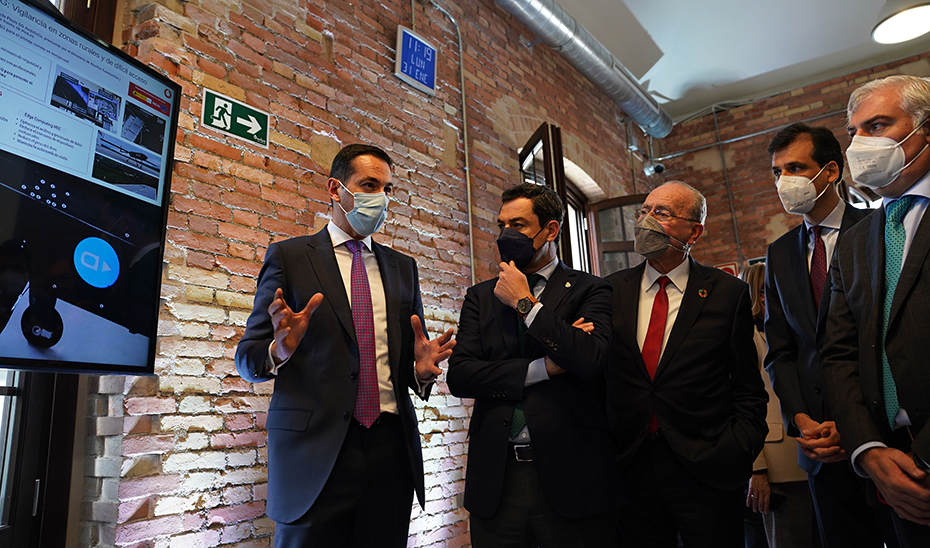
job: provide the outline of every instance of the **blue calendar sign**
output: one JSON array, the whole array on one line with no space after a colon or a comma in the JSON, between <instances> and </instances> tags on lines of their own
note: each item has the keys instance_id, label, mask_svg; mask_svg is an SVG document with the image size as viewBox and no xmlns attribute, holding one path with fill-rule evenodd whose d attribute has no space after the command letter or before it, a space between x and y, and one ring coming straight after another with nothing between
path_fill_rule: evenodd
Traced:
<instances>
[{"instance_id":1,"label":"blue calendar sign","mask_svg":"<svg viewBox=\"0 0 930 548\"><path fill-rule=\"evenodd\" d=\"M437 52L436 48L423 38L404 26L398 26L395 71L395 75L412 86L434 96L436 92L436 80Z\"/></svg>"}]
</instances>

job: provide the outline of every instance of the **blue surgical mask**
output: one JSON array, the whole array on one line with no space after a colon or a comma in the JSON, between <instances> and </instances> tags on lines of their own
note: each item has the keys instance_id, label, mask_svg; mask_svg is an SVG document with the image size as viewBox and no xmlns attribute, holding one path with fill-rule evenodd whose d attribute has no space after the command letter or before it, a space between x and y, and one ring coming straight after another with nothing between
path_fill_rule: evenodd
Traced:
<instances>
[{"instance_id":1,"label":"blue surgical mask","mask_svg":"<svg viewBox=\"0 0 930 548\"><path fill-rule=\"evenodd\" d=\"M386 219L389 199L384 192L376 193L351 193L340 180L340 185L353 196L353 207L352 211L346 211L340 202L337 202L345 214L346 219L350 226L362 237L367 237L379 231Z\"/></svg>"}]
</instances>

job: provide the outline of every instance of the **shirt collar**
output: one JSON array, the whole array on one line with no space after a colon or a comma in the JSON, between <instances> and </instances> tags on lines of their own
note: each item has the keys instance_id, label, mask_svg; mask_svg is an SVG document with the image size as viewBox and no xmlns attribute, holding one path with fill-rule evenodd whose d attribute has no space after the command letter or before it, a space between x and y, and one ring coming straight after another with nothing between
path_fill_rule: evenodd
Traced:
<instances>
[{"instance_id":1,"label":"shirt collar","mask_svg":"<svg viewBox=\"0 0 930 548\"><path fill-rule=\"evenodd\" d=\"M901 197L911 195L919 198L930 199L930 170L924 176L915 183L907 190L902 195ZM899 198L883 198L882 203L884 208L885 206Z\"/></svg>"},{"instance_id":2,"label":"shirt collar","mask_svg":"<svg viewBox=\"0 0 930 548\"><path fill-rule=\"evenodd\" d=\"M842 220L845 211L846 205L843 199L839 199L837 204L831 212L817 225L811 224L806 218L804 219L805 229L809 232L813 226L820 226L825 228L838 230L841 228Z\"/></svg>"},{"instance_id":3,"label":"shirt collar","mask_svg":"<svg viewBox=\"0 0 930 548\"><path fill-rule=\"evenodd\" d=\"M683 294L687 284L690 265L690 261L687 257L681 263L665 275L669 278L672 284ZM649 290L659 277L663 275L650 265L647 260L643 280L643 290Z\"/></svg>"},{"instance_id":4,"label":"shirt collar","mask_svg":"<svg viewBox=\"0 0 930 548\"><path fill-rule=\"evenodd\" d=\"M330 221L327 226L328 231L334 248L338 247L348 241L353 239L350 235L340 228L332 221ZM372 251L372 238L370 235L360 240L368 251Z\"/></svg>"},{"instance_id":5,"label":"shirt collar","mask_svg":"<svg viewBox=\"0 0 930 548\"><path fill-rule=\"evenodd\" d=\"M534 273L543 277L547 282L550 278L555 271L558 265L559 261L558 257L555 257L551 262Z\"/></svg>"}]
</instances>

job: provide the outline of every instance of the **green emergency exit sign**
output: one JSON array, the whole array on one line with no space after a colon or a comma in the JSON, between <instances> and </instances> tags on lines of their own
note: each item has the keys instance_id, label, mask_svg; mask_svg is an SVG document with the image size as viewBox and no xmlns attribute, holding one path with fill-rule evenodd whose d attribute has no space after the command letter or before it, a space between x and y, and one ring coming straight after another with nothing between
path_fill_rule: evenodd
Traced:
<instances>
[{"instance_id":1,"label":"green emergency exit sign","mask_svg":"<svg viewBox=\"0 0 930 548\"><path fill-rule=\"evenodd\" d=\"M202 117L201 121L203 125L219 132L268 148L269 114L251 107L231 98L205 88L203 92L202 108Z\"/></svg>"}]
</instances>

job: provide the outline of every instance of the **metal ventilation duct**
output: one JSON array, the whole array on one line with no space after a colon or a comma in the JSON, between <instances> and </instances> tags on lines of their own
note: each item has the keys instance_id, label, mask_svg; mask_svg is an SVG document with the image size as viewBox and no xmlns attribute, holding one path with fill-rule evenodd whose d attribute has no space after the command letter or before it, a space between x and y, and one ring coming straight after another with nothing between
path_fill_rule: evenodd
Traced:
<instances>
[{"instance_id":1,"label":"metal ventilation duct","mask_svg":"<svg viewBox=\"0 0 930 548\"><path fill-rule=\"evenodd\" d=\"M498 4L511 13L549 46L557 50L580 72L605 93L618 103L621 109L654 138L662 138L669 134L673 126L671 118L639 85L629 74L624 66L595 38L553 0L495 0Z\"/></svg>"}]
</instances>

